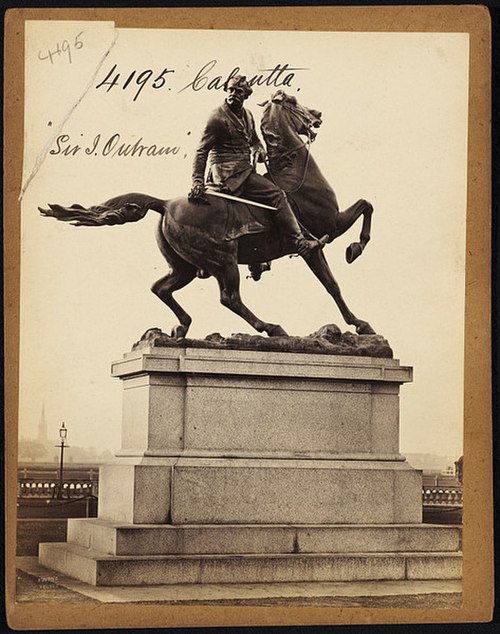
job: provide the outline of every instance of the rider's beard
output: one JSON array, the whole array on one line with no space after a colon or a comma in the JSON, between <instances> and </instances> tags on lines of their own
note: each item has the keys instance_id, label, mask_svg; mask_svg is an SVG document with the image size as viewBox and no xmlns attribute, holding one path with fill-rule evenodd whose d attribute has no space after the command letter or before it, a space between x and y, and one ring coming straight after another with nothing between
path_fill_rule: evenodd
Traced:
<instances>
[{"instance_id":1,"label":"rider's beard","mask_svg":"<svg viewBox=\"0 0 500 634\"><path fill-rule=\"evenodd\" d=\"M226 97L226 102L233 112L238 113L240 113L243 107L243 100L239 101L233 97L228 97L227 99Z\"/></svg>"}]
</instances>

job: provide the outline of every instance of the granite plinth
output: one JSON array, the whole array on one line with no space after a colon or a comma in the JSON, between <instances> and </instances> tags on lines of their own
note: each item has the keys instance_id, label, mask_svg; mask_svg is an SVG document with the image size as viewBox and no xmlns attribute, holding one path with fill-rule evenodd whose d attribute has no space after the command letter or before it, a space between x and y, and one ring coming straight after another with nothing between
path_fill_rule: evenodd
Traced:
<instances>
[{"instance_id":1,"label":"granite plinth","mask_svg":"<svg viewBox=\"0 0 500 634\"><path fill-rule=\"evenodd\" d=\"M124 394L121 456L223 456L285 458L348 458L399 459L399 385L412 379L412 369L401 365L394 359L289 353L179 348L142 348L126 355L124 359L112 365L112 373L123 380Z\"/></svg>"},{"instance_id":2,"label":"granite plinth","mask_svg":"<svg viewBox=\"0 0 500 634\"><path fill-rule=\"evenodd\" d=\"M99 517L117 521L132 521L136 523L165 523L167 516L172 524L212 524L351 523L420 523L422 518L421 475L404 462L377 461L228 459L188 458L155 459L156 464L109 466L105 468L99 504ZM137 495L138 482L148 482L145 495ZM135 486L128 485L135 477Z\"/></svg>"},{"instance_id":3,"label":"granite plinth","mask_svg":"<svg viewBox=\"0 0 500 634\"><path fill-rule=\"evenodd\" d=\"M168 465L108 465L100 468L100 478L98 504L99 518L133 523L166 523L169 519L171 507L170 495L172 470Z\"/></svg>"},{"instance_id":4,"label":"granite plinth","mask_svg":"<svg viewBox=\"0 0 500 634\"><path fill-rule=\"evenodd\" d=\"M382 338L346 336L327 326L308 341L281 342L239 335L224 341L214 336L198 345L177 341L151 330L135 348L112 366L112 375L121 379L124 387L121 463L100 469L99 519L70 521L67 544L40 544L40 561L44 565L94 585L115 586L212 583L457 579L461 578L460 528L422 525L421 473L410 466L399 452L399 391L401 384L412 380L412 368L400 365Z\"/></svg>"}]
</instances>

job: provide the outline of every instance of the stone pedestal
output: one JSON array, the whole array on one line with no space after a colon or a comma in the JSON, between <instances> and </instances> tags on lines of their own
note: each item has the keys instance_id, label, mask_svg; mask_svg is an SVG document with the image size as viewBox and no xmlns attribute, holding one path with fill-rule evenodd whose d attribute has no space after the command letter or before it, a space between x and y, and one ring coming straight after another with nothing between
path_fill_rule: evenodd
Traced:
<instances>
[{"instance_id":1,"label":"stone pedestal","mask_svg":"<svg viewBox=\"0 0 500 634\"><path fill-rule=\"evenodd\" d=\"M99 519L69 521L68 544L41 544L40 562L92 584L117 585L278 581L457 578L461 575L458 527L422 526L421 476L399 453L399 386L412 379L412 370L393 359L322 354L181 347L156 347L152 345L134 350L112 366L112 374L124 381L121 463L100 469Z\"/></svg>"}]
</instances>

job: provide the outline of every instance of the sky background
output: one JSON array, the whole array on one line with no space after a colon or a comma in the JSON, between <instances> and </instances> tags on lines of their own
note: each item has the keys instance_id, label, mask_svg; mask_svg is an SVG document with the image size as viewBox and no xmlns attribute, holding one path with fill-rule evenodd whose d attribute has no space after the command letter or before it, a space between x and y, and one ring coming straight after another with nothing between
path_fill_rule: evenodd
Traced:
<instances>
[{"instance_id":1,"label":"sky background","mask_svg":"<svg viewBox=\"0 0 500 634\"><path fill-rule=\"evenodd\" d=\"M110 378L110 363L122 357L149 327L158 327L169 333L175 316L150 292L150 285L169 270L155 243L154 231L159 217L152 211L142 222L118 227L78 228L39 216L37 208L48 203L94 205L121 193L139 191L167 199L189 192L193 154L209 112L223 101L224 92L192 82L201 68L214 61L208 78L226 77L236 65L250 77L279 64L297 69L285 90L307 106L323 111L323 123L311 151L333 189L343 210L362 197L374 204L372 239L362 256L349 266L344 259L345 247L360 236L361 221L324 251L350 309L389 341L396 359L414 367L414 382L401 387L401 451L461 455L463 420L463 346L468 38L467 34L246 32L114 29L112 23L28 22L26 46L25 161L22 207L20 437L36 437L43 404L49 432L57 442L59 424L65 420L70 444L116 450L120 447L122 387L119 380ZM350 332L333 301L299 258L277 260L258 283L245 279L246 267L241 268L243 301L261 318L282 325L290 335L306 335L331 322ZM188 336L202 338L211 333L254 333L248 324L220 305L217 283L198 279L175 296L194 319ZM116 133L124 143L179 147L175 156L102 156L103 143ZM276 87L260 85L246 103L259 123L261 111L258 104L269 98ZM75 154L57 153L57 136L69 135L68 144L82 146ZM136 77L149 68L154 72L137 97ZM116 64L117 85L97 87ZM165 84L153 89L153 80L168 67ZM84 150L101 134L96 156ZM136 74L124 89L125 81L135 69Z\"/></svg>"}]
</instances>

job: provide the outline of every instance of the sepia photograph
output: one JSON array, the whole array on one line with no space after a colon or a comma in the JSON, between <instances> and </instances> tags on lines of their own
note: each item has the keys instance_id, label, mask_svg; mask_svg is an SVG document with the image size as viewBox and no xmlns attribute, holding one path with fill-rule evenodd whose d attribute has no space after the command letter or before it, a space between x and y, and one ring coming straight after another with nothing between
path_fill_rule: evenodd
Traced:
<instances>
[{"instance_id":1,"label":"sepia photograph","mask_svg":"<svg viewBox=\"0 0 500 634\"><path fill-rule=\"evenodd\" d=\"M83 627L86 607L138 614L165 608L323 608L321 623L334 608L409 610L416 621L425 610L457 615L464 606L464 525L468 464L478 452L464 441L467 336L466 321L468 186L470 179L471 37L467 29L336 29L332 19L322 28L237 27L192 20L181 28L175 20L120 25L119 20L41 14L23 20L22 58L24 67L22 165L16 195L19 212L19 363L15 458L14 597L18 619L40 604L79 610L65 628ZM151 625L172 626L161 611ZM244 616L235 611L238 624L259 623ZM58 627L55 616L47 616L42 627ZM131 617L113 625L134 626Z\"/></svg>"}]
</instances>

